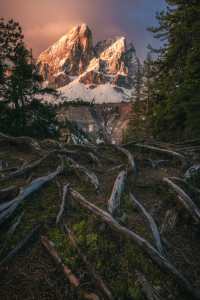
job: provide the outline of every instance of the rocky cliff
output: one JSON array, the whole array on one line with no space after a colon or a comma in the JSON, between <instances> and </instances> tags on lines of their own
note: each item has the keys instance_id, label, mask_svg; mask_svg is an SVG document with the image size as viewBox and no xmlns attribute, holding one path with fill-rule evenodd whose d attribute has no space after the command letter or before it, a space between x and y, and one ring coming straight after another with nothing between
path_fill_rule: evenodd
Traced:
<instances>
[{"instance_id":1,"label":"rocky cliff","mask_svg":"<svg viewBox=\"0 0 200 300\"><path fill-rule=\"evenodd\" d=\"M65 88L67 97L73 93L73 97L76 93L75 89L81 89L76 83L79 82L84 85L94 84L99 85L108 85L122 87L127 90L131 90L134 85L134 80L140 64L136 54L134 46L123 37L117 37L109 39L105 39L99 42L93 48L92 39L92 33L85 23L74 28L57 42L42 53L38 58L37 62L40 74L43 76L44 80L49 82L49 86L56 88L60 88L69 85L70 92L67 87L66 90ZM74 83L70 85L71 82L75 82Z\"/></svg>"},{"instance_id":2,"label":"rocky cliff","mask_svg":"<svg viewBox=\"0 0 200 300\"><path fill-rule=\"evenodd\" d=\"M116 144L120 144L123 140L123 134L127 131L131 108L131 103L118 103L120 104L112 103L108 103L106 104L90 106L75 106L77 107L70 106L66 108L62 108L58 110L58 117L60 121L65 121L66 117L69 121L73 121L77 123L78 127L82 129L86 133L88 138L92 138L97 142L102 139L109 142Z\"/></svg>"}]
</instances>

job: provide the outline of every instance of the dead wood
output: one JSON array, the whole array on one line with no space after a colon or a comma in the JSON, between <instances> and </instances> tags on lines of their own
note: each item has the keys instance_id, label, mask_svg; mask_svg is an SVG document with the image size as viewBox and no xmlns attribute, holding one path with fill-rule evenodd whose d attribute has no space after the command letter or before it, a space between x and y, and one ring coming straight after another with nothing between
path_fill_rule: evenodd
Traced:
<instances>
[{"instance_id":1,"label":"dead wood","mask_svg":"<svg viewBox=\"0 0 200 300\"><path fill-rule=\"evenodd\" d=\"M30 239L36 235L42 227L41 223L40 225L39 225L34 229L19 243L16 248L12 251L2 260L0 264L0 268L4 267L11 259L13 259L16 254L30 241Z\"/></svg>"},{"instance_id":2,"label":"dead wood","mask_svg":"<svg viewBox=\"0 0 200 300\"><path fill-rule=\"evenodd\" d=\"M91 274L99 286L107 297L108 299L113 300L114 300L114 297L113 297L111 292L106 285L102 279L101 279L96 270L83 251L80 247L79 248L78 242L76 237L70 228L65 224L64 226L67 233L71 241L77 250L79 254L82 258L84 263L88 270Z\"/></svg>"},{"instance_id":3,"label":"dead wood","mask_svg":"<svg viewBox=\"0 0 200 300\"><path fill-rule=\"evenodd\" d=\"M200 173L200 165L193 165L193 166L189 168L183 176L186 180L190 182L192 181L194 177L198 176Z\"/></svg>"},{"instance_id":4,"label":"dead wood","mask_svg":"<svg viewBox=\"0 0 200 300\"><path fill-rule=\"evenodd\" d=\"M74 154L77 152L71 151L53 150L49 152L46 155L36 162L34 164L30 165L22 166L23 167L19 170L6 176L2 179L1 178L0 183L4 182L10 179L10 178L14 178L23 174L33 169L39 165L44 161L54 154Z\"/></svg>"},{"instance_id":5,"label":"dead wood","mask_svg":"<svg viewBox=\"0 0 200 300\"><path fill-rule=\"evenodd\" d=\"M129 191L129 195L132 200L134 204L134 208L138 210L143 217L145 221L146 222L149 229L153 238L155 244L155 248L164 256L164 252L161 244L159 232L154 220L153 219L151 216L145 209L133 196Z\"/></svg>"},{"instance_id":6,"label":"dead wood","mask_svg":"<svg viewBox=\"0 0 200 300\"><path fill-rule=\"evenodd\" d=\"M136 166L134 158L126 149L122 148L118 147L120 146L115 146L117 150L118 150L124 153L127 157L129 161L131 168L131 172L134 177L136 176Z\"/></svg>"},{"instance_id":7,"label":"dead wood","mask_svg":"<svg viewBox=\"0 0 200 300\"><path fill-rule=\"evenodd\" d=\"M143 139L140 139L140 140L133 141L123 144L119 145L119 147L123 147L126 146L133 144L135 144L139 142L143 142L147 140Z\"/></svg>"},{"instance_id":8,"label":"dead wood","mask_svg":"<svg viewBox=\"0 0 200 300\"><path fill-rule=\"evenodd\" d=\"M84 167L81 166L72 159L69 158L65 156L63 156L64 159L67 164L68 164L69 168L73 170L79 178L84 179L85 181L90 183L94 188L97 192L101 194L102 192L100 184L98 180L98 179L94 173Z\"/></svg>"},{"instance_id":9,"label":"dead wood","mask_svg":"<svg viewBox=\"0 0 200 300\"><path fill-rule=\"evenodd\" d=\"M19 170L19 167L9 167L11 168L1 169L1 172L12 171Z\"/></svg>"},{"instance_id":10,"label":"dead wood","mask_svg":"<svg viewBox=\"0 0 200 300\"><path fill-rule=\"evenodd\" d=\"M186 186L190 188L192 190L196 192L200 193L200 190L197 189L184 180L176 177L168 177L168 179L178 181L182 183Z\"/></svg>"},{"instance_id":11,"label":"dead wood","mask_svg":"<svg viewBox=\"0 0 200 300\"><path fill-rule=\"evenodd\" d=\"M181 251L182 250L167 243L167 242L164 238L160 237L162 242L169 248L174 249L172 250L177 250Z\"/></svg>"},{"instance_id":12,"label":"dead wood","mask_svg":"<svg viewBox=\"0 0 200 300\"><path fill-rule=\"evenodd\" d=\"M110 169L105 172L110 172L114 171L119 170L125 167L125 165L121 164L123 165L120 165L116 167Z\"/></svg>"},{"instance_id":13,"label":"dead wood","mask_svg":"<svg viewBox=\"0 0 200 300\"><path fill-rule=\"evenodd\" d=\"M68 151L61 143L55 140L49 139L45 139L41 141L44 142L50 142L54 144L58 147L59 147L60 150L64 151Z\"/></svg>"},{"instance_id":14,"label":"dead wood","mask_svg":"<svg viewBox=\"0 0 200 300\"><path fill-rule=\"evenodd\" d=\"M33 177L35 173L33 173L27 178L26 183L29 183L32 178Z\"/></svg>"},{"instance_id":15,"label":"dead wood","mask_svg":"<svg viewBox=\"0 0 200 300\"><path fill-rule=\"evenodd\" d=\"M95 205L87 200L81 195L76 191L70 188L70 194L74 200L81 204L84 208L90 211L95 215L97 215L104 221L112 227L117 233L121 233L134 242L146 252L152 259L155 262L169 274L173 276L175 280L179 282L184 289L184 290L188 292L191 298L200 300L200 293L196 290L193 287L190 283L184 276L181 272L180 272L168 261L150 244L144 239L133 232L122 226L107 212L99 208Z\"/></svg>"},{"instance_id":16,"label":"dead wood","mask_svg":"<svg viewBox=\"0 0 200 300\"><path fill-rule=\"evenodd\" d=\"M200 211L199 209L185 192L179 187L177 185L167 178L164 178L163 176L162 181L166 183L173 189L176 194L180 196L180 199L182 203L185 207L188 212L194 219L197 223L199 226L200 222Z\"/></svg>"},{"instance_id":17,"label":"dead wood","mask_svg":"<svg viewBox=\"0 0 200 300\"><path fill-rule=\"evenodd\" d=\"M89 155L91 160L94 165L102 168L103 170L103 167L101 163L97 157L91 152L88 152Z\"/></svg>"},{"instance_id":18,"label":"dead wood","mask_svg":"<svg viewBox=\"0 0 200 300\"><path fill-rule=\"evenodd\" d=\"M151 163L153 171L154 170L155 170L156 165L154 161L152 159L148 158L145 158L141 160L144 161L149 161Z\"/></svg>"},{"instance_id":19,"label":"dead wood","mask_svg":"<svg viewBox=\"0 0 200 300\"><path fill-rule=\"evenodd\" d=\"M64 167L62 166L58 166L57 170L55 172L51 173L47 176L39 178L38 178L31 183L15 200L13 204L8 209L3 211L0 215L0 224L2 223L10 217L17 208L21 202L21 201L26 199L40 188L47 182L53 179L59 174L63 172Z\"/></svg>"},{"instance_id":20,"label":"dead wood","mask_svg":"<svg viewBox=\"0 0 200 300\"><path fill-rule=\"evenodd\" d=\"M174 157L180 160L181 160L182 164L182 170L185 170L188 166L189 163L188 163L187 159L180 154L174 151L166 149L162 149L158 148L145 145L135 144L135 146L146 149L150 151L157 152L157 153L166 154Z\"/></svg>"},{"instance_id":21,"label":"dead wood","mask_svg":"<svg viewBox=\"0 0 200 300\"><path fill-rule=\"evenodd\" d=\"M12 186L14 187L11 187L3 189L0 190L0 199L4 199L6 196L6 198L9 197L10 194L16 191L19 191L20 188L16 186Z\"/></svg>"},{"instance_id":22,"label":"dead wood","mask_svg":"<svg viewBox=\"0 0 200 300\"><path fill-rule=\"evenodd\" d=\"M137 277L137 280L141 287L144 294L148 300L161 300L161 299L153 289L149 283L146 279L139 271L135 269L136 270L134 270Z\"/></svg>"},{"instance_id":23,"label":"dead wood","mask_svg":"<svg viewBox=\"0 0 200 300\"><path fill-rule=\"evenodd\" d=\"M3 167L2 160L0 160L0 171L1 171Z\"/></svg>"},{"instance_id":24,"label":"dead wood","mask_svg":"<svg viewBox=\"0 0 200 300\"><path fill-rule=\"evenodd\" d=\"M56 224L58 224L60 222L62 215L64 211L67 198L69 183L63 188L63 195L62 202L60 208L60 210L57 216Z\"/></svg>"},{"instance_id":25,"label":"dead wood","mask_svg":"<svg viewBox=\"0 0 200 300\"><path fill-rule=\"evenodd\" d=\"M198 142L200 142L200 139L195 139L197 140L190 140L177 143L175 143L175 145L188 144Z\"/></svg>"},{"instance_id":26,"label":"dead wood","mask_svg":"<svg viewBox=\"0 0 200 300\"><path fill-rule=\"evenodd\" d=\"M124 187L125 183L126 175L127 177L127 172L125 171L123 171L119 173L116 180L110 197L108 201L108 210L112 216L114 212L116 208L116 207L120 205L120 199L123 192Z\"/></svg>"},{"instance_id":27,"label":"dead wood","mask_svg":"<svg viewBox=\"0 0 200 300\"><path fill-rule=\"evenodd\" d=\"M1 254L8 243L10 239L15 231L15 230L17 227L24 213L23 211L22 213L19 217L17 221L12 227L4 243L3 244L3 245L0 251L0 256Z\"/></svg>"},{"instance_id":28,"label":"dead wood","mask_svg":"<svg viewBox=\"0 0 200 300\"><path fill-rule=\"evenodd\" d=\"M178 216L179 214L175 209L171 209L166 212L165 218L159 229L160 229L160 233L163 234L167 232L170 232L175 226L178 220Z\"/></svg>"}]
</instances>

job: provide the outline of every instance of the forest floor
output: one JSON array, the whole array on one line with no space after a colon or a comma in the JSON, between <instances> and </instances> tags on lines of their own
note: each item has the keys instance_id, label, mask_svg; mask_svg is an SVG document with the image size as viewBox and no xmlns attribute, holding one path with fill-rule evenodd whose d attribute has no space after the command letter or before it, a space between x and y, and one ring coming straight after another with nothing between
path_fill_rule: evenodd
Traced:
<instances>
[{"instance_id":1,"label":"forest floor","mask_svg":"<svg viewBox=\"0 0 200 300\"><path fill-rule=\"evenodd\" d=\"M73 245L64 229L63 224L67 224L76 235L79 244L97 271L112 293L113 297L118 300L133 299L146 299L138 282L134 269L139 270L146 278L161 299L180 299L184 300L192 298L176 280L151 259L149 255L142 248L125 236L115 231L108 225L103 226L100 218L84 208L68 194L65 210L60 224L56 226L56 218L59 211L62 198L58 185L63 189L67 183L89 201L104 210L108 212L108 202L116 179L121 170L107 171L119 165L124 165L124 171L129 163L126 156L111 145L105 145L98 149L99 153L116 161L112 162L96 154L103 167L93 167L87 148L74 145L64 145L67 149L76 151L76 153L67 155L80 165L92 171L97 177L102 189L102 194L97 194L91 185L68 168L30 196L23 200L11 216L0 225L0 250L7 237L11 228L24 210L24 213L12 237L0 255L0 262L38 225L42 223L42 228L13 259L0 269L0 299L78 299L84 299L85 293L96 293L102 300L106 297L90 273ZM172 210L177 211L177 218L172 227L165 230L161 235L168 244L179 249L169 247L162 243L166 259L181 272L196 290L200 292L200 244L199 240L200 232L193 219L172 189L162 181L162 177L176 177L181 178L185 172L181 170L181 162L176 158L132 145L125 147L135 159L137 174L134 178L130 172L126 178L123 193L119 204L113 217L121 224L143 238L154 247L154 241L146 223L141 215L135 208L128 192L132 194L153 218L159 230L165 219L167 211ZM3 163L2 169L17 167L21 168L25 159L29 165L41 159L41 155L32 152L27 145L7 141L0 138L0 159ZM55 171L62 162L62 158L58 155L54 154L38 166L16 177L0 183L0 190L13 186L27 188L33 180L45 176ZM56 264L42 245L40 236L45 236L54 243L57 250L62 258L62 262L76 275L80 283L77 288L73 287L62 271L61 264ZM196 205L200 208L200 194L179 182L174 182L186 192ZM184 155L189 163L188 168L196 164L200 164L200 154L198 149L192 152L186 150ZM189 145L157 145L153 147L165 149L174 149L187 148L200 145L200 141ZM55 145L49 141L38 141L43 150L49 151L55 149ZM15 198L20 194L18 190L0 200L0 205ZM160 164L154 171L150 162L143 159L148 158L154 161L168 160ZM200 190L200 183L198 175L191 184L196 188ZM2 178L14 171L0 171ZM31 179L27 180L32 175Z\"/></svg>"}]
</instances>

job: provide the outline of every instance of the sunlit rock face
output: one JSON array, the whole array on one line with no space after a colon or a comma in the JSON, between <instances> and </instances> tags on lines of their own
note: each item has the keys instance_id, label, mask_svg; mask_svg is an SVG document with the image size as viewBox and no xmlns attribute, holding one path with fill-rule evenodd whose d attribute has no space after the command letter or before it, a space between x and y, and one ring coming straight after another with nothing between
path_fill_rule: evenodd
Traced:
<instances>
[{"instance_id":1,"label":"sunlit rock face","mask_svg":"<svg viewBox=\"0 0 200 300\"><path fill-rule=\"evenodd\" d=\"M38 58L37 62L39 69L40 74L42 75L45 81L48 81L50 76L52 76L58 73L63 72L69 76L77 76L83 73L86 67L94 56L94 53L92 41L92 34L90 30L86 24L81 24L83 25L78 26L70 31L64 36L56 43L43 52Z\"/></svg>"},{"instance_id":2,"label":"sunlit rock face","mask_svg":"<svg viewBox=\"0 0 200 300\"><path fill-rule=\"evenodd\" d=\"M135 51L134 46L123 37L117 37L109 39L105 39L97 43L95 47L93 47L92 40L92 33L86 24L83 24L71 30L56 43L43 52L38 58L37 62L39 69L39 73L43 76L44 80L49 82L49 86L56 88L60 88L67 85L79 76L78 81L86 85L93 84L101 85L106 84L114 85L128 89L132 89L137 72L140 64Z\"/></svg>"}]
</instances>

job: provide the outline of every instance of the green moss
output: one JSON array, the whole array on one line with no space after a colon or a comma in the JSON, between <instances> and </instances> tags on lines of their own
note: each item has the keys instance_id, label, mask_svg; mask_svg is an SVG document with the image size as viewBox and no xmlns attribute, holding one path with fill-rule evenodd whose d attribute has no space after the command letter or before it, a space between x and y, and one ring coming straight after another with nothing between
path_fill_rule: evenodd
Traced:
<instances>
[{"instance_id":1,"label":"green moss","mask_svg":"<svg viewBox=\"0 0 200 300\"><path fill-rule=\"evenodd\" d=\"M147 231L148 230L144 227L139 227L139 231L142 233L146 233Z\"/></svg>"}]
</instances>

